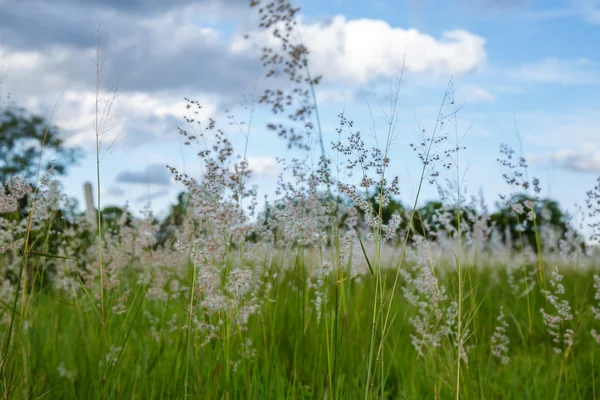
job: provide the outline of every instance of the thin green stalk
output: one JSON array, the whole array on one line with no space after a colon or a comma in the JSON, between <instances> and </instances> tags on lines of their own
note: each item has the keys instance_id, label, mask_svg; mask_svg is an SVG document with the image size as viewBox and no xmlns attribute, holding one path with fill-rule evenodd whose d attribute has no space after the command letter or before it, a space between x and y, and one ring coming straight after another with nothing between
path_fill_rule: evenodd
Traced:
<instances>
[{"instance_id":1,"label":"thin green stalk","mask_svg":"<svg viewBox=\"0 0 600 400\"><path fill-rule=\"evenodd\" d=\"M100 102L100 81L101 77L100 44L100 36L98 32L96 47L95 70L96 74L95 85L95 112L94 127L95 131L96 159L97 206L97 229L99 266L100 280L99 284L100 288L101 316L101 323L103 327L105 324L104 288L103 257L102 217L101 212L100 157L100 139L101 131L100 127L101 123L100 118L100 110L99 106Z\"/></svg>"},{"instance_id":2,"label":"thin green stalk","mask_svg":"<svg viewBox=\"0 0 600 400\"><path fill-rule=\"evenodd\" d=\"M462 270L462 238L461 215L461 196L460 173L460 166L458 132L457 124L455 120L456 154L456 178L457 200L456 212L457 224L457 262L458 284L458 305L457 328L457 343L458 349L457 360L456 389L455 396L456 400L460 399L461 358L461 351L463 351L462 324L462 311L463 293Z\"/></svg>"},{"instance_id":3,"label":"thin green stalk","mask_svg":"<svg viewBox=\"0 0 600 400\"><path fill-rule=\"evenodd\" d=\"M185 369L184 398L186 399L188 398L189 362L189 357L191 349L192 329L192 324L194 301L194 297L196 281L197 271L197 264L194 259L192 262L193 266L192 273L192 283L190 289L190 298L189 307L187 311L187 331L186 346Z\"/></svg>"}]
</instances>

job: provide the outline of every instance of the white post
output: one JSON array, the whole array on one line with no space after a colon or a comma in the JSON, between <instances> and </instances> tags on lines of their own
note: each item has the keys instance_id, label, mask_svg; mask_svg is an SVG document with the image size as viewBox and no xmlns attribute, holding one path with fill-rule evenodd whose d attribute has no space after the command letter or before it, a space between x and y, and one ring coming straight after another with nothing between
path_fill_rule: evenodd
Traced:
<instances>
[{"instance_id":1,"label":"white post","mask_svg":"<svg viewBox=\"0 0 600 400\"><path fill-rule=\"evenodd\" d=\"M92 186L90 182L86 182L84 185L84 189L86 204L86 216L92 227L96 228L97 220L96 210L94 206L93 194L92 190Z\"/></svg>"}]
</instances>

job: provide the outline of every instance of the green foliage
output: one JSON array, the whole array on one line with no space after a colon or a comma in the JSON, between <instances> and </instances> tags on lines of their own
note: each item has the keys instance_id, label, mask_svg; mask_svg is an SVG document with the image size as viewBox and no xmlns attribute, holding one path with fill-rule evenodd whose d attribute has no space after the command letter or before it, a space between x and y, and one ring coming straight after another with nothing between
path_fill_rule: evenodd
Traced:
<instances>
[{"instance_id":1,"label":"green foliage","mask_svg":"<svg viewBox=\"0 0 600 400\"><path fill-rule=\"evenodd\" d=\"M184 224L188 212L189 200L188 194L184 192L180 192L177 197L177 204L171 205L169 213L160 224L158 235L158 244L161 246L166 245L173 240L176 230Z\"/></svg>"},{"instance_id":2,"label":"green foliage","mask_svg":"<svg viewBox=\"0 0 600 400\"><path fill-rule=\"evenodd\" d=\"M399 232L405 230L408 222L405 217L408 215L408 211L401 201L398 199L390 196L389 199L385 205L381 207L381 214L380 214L382 223L388 225L394 214L402 216L403 220L396 231ZM368 196L367 200L375 214L379 214L380 206L379 191L375 188ZM365 212L361 207L355 207L362 221L361 225L364 226Z\"/></svg>"},{"instance_id":3,"label":"green foliage","mask_svg":"<svg viewBox=\"0 0 600 400\"><path fill-rule=\"evenodd\" d=\"M12 109L5 109L0 111L0 155L0 182L4 182L14 176L19 176L30 181L34 180L39 166L43 172L53 167L57 174L61 175L65 173L68 167L76 162L80 158L81 154L77 148L67 148L57 128L53 126L49 126L47 121L42 117L27 113L22 107ZM42 144L44 149L44 157L41 156Z\"/></svg>"},{"instance_id":4,"label":"green foliage","mask_svg":"<svg viewBox=\"0 0 600 400\"><path fill-rule=\"evenodd\" d=\"M510 205L519 205L525 211L521 214L518 214L513 207L506 204L498 203L499 210L491 215L491 220L495 225L506 244L509 239L506 234L508 233L516 249L519 249L521 245L519 238L523 238L523 243L533 248L536 246L536 241L534 225L532 219L533 215L528 204L535 204L535 218L538 225L546 224L553 228L562 237L568 229L572 229L572 227L568 227L569 221L557 201L550 199L539 199L534 201L531 197L523 194L516 194L509 199Z\"/></svg>"},{"instance_id":5,"label":"green foliage","mask_svg":"<svg viewBox=\"0 0 600 400\"><path fill-rule=\"evenodd\" d=\"M185 220L188 209L189 202L188 201L188 195L184 192L180 192L177 196L177 203L171 206L170 211L167 217L166 217L161 225L165 225L169 224L173 226L178 227L182 226Z\"/></svg>"},{"instance_id":6,"label":"green foliage","mask_svg":"<svg viewBox=\"0 0 600 400\"><path fill-rule=\"evenodd\" d=\"M388 224L394 214L398 214L402 216L406 215L406 209L400 200L394 198L390 198L388 204L381 208L381 216L383 224ZM380 207L379 198L379 192L374 190L374 193L370 194L368 200L371 205L377 214ZM402 229L402 226L398 229Z\"/></svg>"},{"instance_id":7,"label":"green foliage","mask_svg":"<svg viewBox=\"0 0 600 400\"><path fill-rule=\"evenodd\" d=\"M107 232L114 235L118 235L120 230L120 224L121 220L124 216L124 213L126 213L124 224L124 226L131 226L134 219L133 215L127 210L122 207L114 206L107 206L102 209L101 214L102 225L103 231Z\"/></svg>"},{"instance_id":8,"label":"green foliage","mask_svg":"<svg viewBox=\"0 0 600 400\"><path fill-rule=\"evenodd\" d=\"M422 236L429 235L438 231L438 224L435 217L440 212L445 210L445 206L441 202L437 201L429 201L423 206L419 209L415 217L415 221L413 223L415 233Z\"/></svg>"}]
</instances>

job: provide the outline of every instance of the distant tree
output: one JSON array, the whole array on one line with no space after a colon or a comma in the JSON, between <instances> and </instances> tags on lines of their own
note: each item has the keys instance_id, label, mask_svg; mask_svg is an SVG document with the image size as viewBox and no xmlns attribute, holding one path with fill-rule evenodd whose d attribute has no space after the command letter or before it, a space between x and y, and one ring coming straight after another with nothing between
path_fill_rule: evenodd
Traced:
<instances>
[{"instance_id":1,"label":"distant tree","mask_svg":"<svg viewBox=\"0 0 600 400\"><path fill-rule=\"evenodd\" d=\"M447 231L456 229L458 225L457 211L455 206L449 205L445 205L439 201L430 201L418 209L413 221L414 233L423 236L435 234L441 231ZM473 223L471 215L477 215L477 212L471 206L465 205L461 205L460 212L461 222L461 226L467 225L469 229L472 229Z\"/></svg>"},{"instance_id":2,"label":"distant tree","mask_svg":"<svg viewBox=\"0 0 600 400\"><path fill-rule=\"evenodd\" d=\"M188 194L185 192L180 192L177 197L177 203L172 205L171 205L169 213L165 219L160 224L160 228L158 234L158 244L161 245L169 244L173 240L176 229L182 226L185 221L186 216L189 203L188 200Z\"/></svg>"},{"instance_id":3,"label":"distant tree","mask_svg":"<svg viewBox=\"0 0 600 400\"><path fill-rule=\"evenodd\" d=\"M130 226L134 218L132 214L128 211L121 207L115 206L107 206L102 209L101 213L102 225L103 231L108 232L114 234L118 234L120 226L119 223L125 212L127 213L125 218L125 226Z\"/></svg>"},{"instance_id":4,"label":"distant tree","mask_svg":"<svg viewBox=\"0 0 600 400\"><path fill-rule=\"evenodd\" d=\"M423 236L429 235L433 231L437 231L437 224L435 218L438 213L444 210L444 206L442 202L436 201L428 201L424 206L420 207L414 217L413 222L413 227L414 233L418 235Z\"/></svg>"},{"instance_id":5,"label":"distant tree","mask_svg":"<svg viewBox=\"0 0 600 400\"><path fill-rule=\"evenodd\" d=\"M406 209L400 200L394 198L390 198L389 203L381 208L381 215L383 224L388 224L394 214L405 215ZM371 204L375 213L378 213L380 208L378 192L370 195L368 200Z\"/></svg>"},{"instance_id":6,"label":"distant tree","mask_svg":"<svg viewBox=\"0 0 600 400\"><path fill-rule=\"evenodd\" d=\"M388 203L381 208L381 215L382 223L388 225L394 214L399 214L402 218L402 223L398 226L397 232L405 230L408 224L408 220L405 218L407 214L405 206L403 205L401 201L393 197L390 197ZM368 197L367 200L370 204L375 215L379 213L380 206L379 201L379 192L376 188ZM357 208L358 213L362 223L364 223L365 217L365 211L359 208Z\"/></svg>"},{"instance_id":7,"label":"distant tree","mask_svg":"<svg viewBox=\"0 0 600 400\"><path fill-rule=\"evenodd\" d=\"M164 222L168 222L169 224L177 226L181 226L185 219L187 213L188 205L188 194L185 192L180 192L177 197L177 203L171 206L169 214L165 219Z\"/></svg>"},{"instance_id":8,"label":"distant tree","mask_svg":"<svg viewBox=\"0 0 600 400\"><path fill-rule=\"evenodd\" d=\"M0 111L0 183L15 176L31 181L35 179L39 164L42 172L48 170L51 166L59 176L66 173L68 167L77 162L81 155L78 148L67 148L57 128L48 124L44 118L27 112L22 108L7 108ZM43 155L41 151L43 146Z\"/></svg>"},{"instance_id":9,"label":"distant tree","mask_svg":"<svg viewBox=\"0 0 600 400\"><path fill-rule=\"evenodd\" d=\"M39 169L40 177L52 168L56 175L64 175L68 167L75 163L81 155L79 149L67 147L57 128L49 124L43 117L29 113L24 108L9 107L0 109L0 185L5 193L10 193L10 185L3 185L16 176L24 179L29 185L41 184L35 180ZM36 253L57 254L60 244L60 232L72 226L72 222L69 217L74 215L74 210L72 208L65 210L56 210L50 214L43 227L37 226L28 232L29 241L27 250L29 255L27 268L28 282L33 283L34 270L43 274L47 270L51 270L53 261L46 257L42 257L43 263L38 262ZM3 213L0 217L5 221L16 223L27 216L29 212L27 195L19 200L18 209L12 212ZM37 283L45 281L41 279Z\"/></svg>"},{"instance_id":10,"label":"distant tree","mask_svg":"<svg viewBox=\"0 0 600 400\"><path fill-rule=\"evenodd\" d=\"M515 241L515 246L520 247L519 237L523 238L524 243L535 248L536 242L534 226L532 221L531 204L534 204L534 211L539 234L539 229L543 224L556 230L559 235L564 235L568 228L568 218L560 207L557 201L549 199L540 199L533 201L531 197L523 194L516 194L509 199L508 204L498 204L499 210L491 215L491 220L495 225L505 242L507 239L507 232Z\"/></svg>"}]
</instances>

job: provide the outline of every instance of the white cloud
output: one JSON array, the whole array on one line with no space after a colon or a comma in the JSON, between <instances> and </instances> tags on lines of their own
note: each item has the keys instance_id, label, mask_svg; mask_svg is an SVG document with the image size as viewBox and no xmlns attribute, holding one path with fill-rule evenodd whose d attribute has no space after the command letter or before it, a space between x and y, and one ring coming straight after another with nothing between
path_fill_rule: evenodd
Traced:
<instances>
[{"instance_id":1,"label":"white cloud","mask_svg":"<svg viewBox=\"0 0 600 400\"><path fill-rule=\"evenodd\" d=\"M477 102L481 103L484 102L493 102L496 98L492 93L485 89L479 86L475 85L467 84L458 85L458 95L460 98L472 103Z\"/></svg>"},{"instance_id":2,"label":"white cloud","mask_svg":"<svg viewBox=\"0 0 600 400\"><path fill-rule=\"evenodd\" d=\"M530 154L527 158L531 163L556 163L563 168L574 171L583 172L600 172L600 150L594 147L589 147L578 150L560 150L553 153Z\"/></svg>"},{"instance_id":3,"label":"white cloud","mask_svg":"<svg viewBox=\"0 0 600 400\"><path fill-rule=\"evenodd\" d=\"M364 84L375 78L382 76L390 77L397 73L402 66L405 59L409 71L439 75L458 75L467 73L482 67L487 58L484 46L486 40L482 37L463 30L444 31L439 39L416 30L393 27L383 20L367 19L346 20L345 16L336 16L328 23L299 24L299 31L304 43L310 51L310 64L316 74L323 74L326 79ZM260 31L252 34L250 41L236 35L232 40L229 47L234 54L265 46L274 46L278 44L269 32Z\"/></svg>"},{"instance_id":4,"label":"white cloud","mask_svg":"<svg viewBox=\"0 0 600 400\"><path fill-rule=\"evenodd\" d=\"M573 4L580 13L584 20L592 24L600 24L600 5L597 0L572 0Z\"/></svg>"},{"instance_id":5,"label":"white cloud","mask_svg":"<svg viewBox=\"0 0 600 400\"><path fill-rule=\"evenodd\" d=\"M107 30L102 29L104 46L101 56L107 58L103 65L101 87L106 88L115 84L119 90L113 109L114 116L109 123L111 134L104 138L107 144L119 137L119 142L134 146L170 134L177 135L175 119L180 123L185 112L184 95L200 102L203 108L197 119L214 117L217 110L228 105L249 87L248 79L239 71L257 62L246 57L230 57L226 41L221 38L218 30L205 26L195 8L190 15L185 8L150 17L140 18L112 12L103 13ZM49 39L50 33L42 30L36 38L33 32L38 26L33 23L33 29L23 29L22 36L30 37L29 47L20 48L13 43L0 46L0 57L3 68L2 93L10 93L14 103L46 118L53 117L52 121L65 133L67 144L86 147L94 143L95 73L95 56L94 39L92 19L84 32L77 30L67 36L55 38L56 42ZM53 105L60 99L60 106L53 115ZM88 40L81 43L76 40L82 36ZM52 19L49 23L61 25Z\"/></svg>"},{"instance_id":6,"label":"white cloud","mask_svg":"<svg viewBox=\"0 0 600 400\"><path fill-rule=\"evenodd\" d=\"M160 93L131 92L121 93L117 92L106 127L107 132L102 139L106 147L116 140L129 145L141 144L148 140L161 137L167 134L176 136L176 124L169 122L169 119L181 120L186 113L186 103L181 96L177 96ZM67 143L73 146L88 146L95 143L94 121L95 117L95 93L91 91L66 91L63 96L56 114L55 121L56 125L70 134ZM216 115L218 99L208 96L193 96L199 100L203 107L196 116L198 120L206 120ZM111 94L101 93L104 99L109 100Z\"/></svg>"},{"instance_id":7,"label":"white cloud","mask_svg":"<svg viewBox=\"0 0 600 400\"><path fill-rule=\"evenodd\" d=\"M600 71L594 63L586 59L570 60L563 60L556 58L548 58L532 63L523 65L510 71L509 74L516 78L532 82L545 83L555 83L569 85L600 84Z\"/></svg>"},{"instance_id":8,"label":"white cloud","mask_svg":"<svg viewBox=\"0 0 600 400\"><path fill-rule=\"evenodd\" d=\"M275 157L266 156L262 157L258 156L248 156L247 159L248 163L248 167L254 177L264 177L272 179L276 179L279 175L281 173L281 169Z\"/></svg>"},{"instance_id":9,"label":"white cloud","mask_svg":"<svg viewBox=\"0 0 600 400\"><path fill-rule=\"evenodd\" d=\"M317 100L319 104L328 103L348 103L354 101L355 98L353 89L348 88L340 89L323 87L316 91Z\"/></svg>"},{"instance_id":10,"label":"white cloud","mask_svg":"<svg viewBox=\"0 0 600 400\"><path fill-rule=\"evenodd\" d=\"M0 47L0 53L2 53L3 63L5 67L8 71L18 71L24 73L30 73L37 68L42 61L42 56L40 53L33 51L10 51L5 47Z\"/></svg>"},{"instance_id":11,"label":"white cloud","mask_svg":"<svg viewBox=\"0 0 600 400\"><path fill-rule=\"evenodd\" d=\"M568 149L577 146L581 148L592 148L598 144L600 117L597 111L597 105L592 103L589 108L566 108L558 112L553 110L543 110L535 111L525 110L512 114L506 114L506 129L514 129L514 122L528 144L538 146L542 149Z\"/></svg>"},{"instance_id":12,"label":"white cloud","mask_svg":"<svg viewBox=\"0 0 600 400\"><path fill-rule=\"evenodd\" d=\"M95 142L94 126L96 99L94 87L95 80L93 59L94 49L80 49L55 46L35 51L22 51L0 46L0 51L5 78L2 82L2 92L11 94L14 103L46 118L52 117L52 122L65 134L67 145L89 147ZM132 88L121 91L116 82L103 79L102 86L117 84L117 95L111 108L111 117L105 126L109 131L103 141L108 145L118 138L119 142L131 145L141 144L147 141L168 135L177 135L174 120L181 122L187 110L184 95L200 102L202 108L196 116L196 120L206 120L215 116L223 98L217 93L199 92L198 88L179 88L157 87L151 90L137 90ZM102 107L111 97L110 93L100 92Z\"/></svg>"},{"instance_id":13,"label":"white cloud","mask_svg":"<svg viewBox=\"0 0 600 400\"><path fill-rule=\"evenodd\" d=\"M182 11L177 12L172 12L145 19L139 22L139 25L147 30L145 33L152 32L153 36L153 43L160 52L166 55L176 55L181 52L192 48L199 43L206 45L219 45L220 34L217 30L207 27L199 26L182 19ZM171 32L166 36L164 32Z\"/></svg>"}]
</instances>

